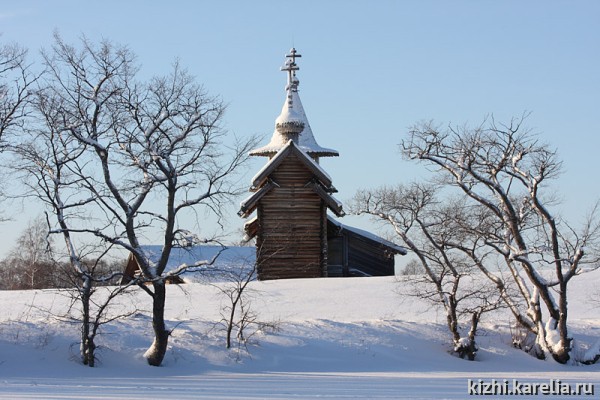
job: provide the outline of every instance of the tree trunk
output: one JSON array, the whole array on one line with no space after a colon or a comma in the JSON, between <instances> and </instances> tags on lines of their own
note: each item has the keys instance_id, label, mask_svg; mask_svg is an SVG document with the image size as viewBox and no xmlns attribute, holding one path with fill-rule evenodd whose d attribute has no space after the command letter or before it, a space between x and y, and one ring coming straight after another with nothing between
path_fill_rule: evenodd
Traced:
<instances>
[{"instance_id":1,"label":"tree trunk","mask_svg":"<svg viewBox=\"0 0 600 400\"><path fill-rule=\"evenodd\" d=\"M560 286L559 303L559 319L557 322L557 327L560 337L560 349L553 356L556 361L564 364L569 361L572 342L572 338L569 337L568 332L568 327L567 323L568 317L567 288L567 283L563 281Z\"/></svg>"},{"instance_id":2,"label":"tree trunk","mask_svg":"<svg viewBox=\"0 0 600 400\"><path fill-rule=\"evenodd\" d=\"M88 337L83 338L83 352L82 356L84 365L88 365L90 367L95 367L95 345L94 341L92 337L88 336Z\"/></svg>"},{"instance_id":3,"label":"tree trunk","mask_svg":"<svg viewBox=\"0 0 600 400\"><path fill-rule=\"evenodd\" d=\"M460 333L458 327L459 325L457 313L457 305L454 296L450 295L447 300L446 310L447 316L447 322L450 333L452 334L454 343L457 344L460 340ZM443 289L440 285L438 288L438 293L443 293Z\"/></svg>"},{"instance_id":4,"label":"tree trunk","mask_svg":"<svg viewBox=\"0 0 600 400\"><path fill-rule=\"evenodd\" d=\"M476 337L478 326L479 321L482 313L477 312L473 312L471 316L471 326L470 330L468 334L468 348L466 354L469 360L472 361L475 359L478 348L476 342Z\"/></svg>"},{"instance_id":5,"label":"tree trunk","mask_svg":"<svg viewBox=\"0 0 600 400\"><path fill-rule=\"evenodd\" d=\"M227 349L231 348L231 334L233 329L235 313L235 302L232 306L228 322L227 321L226 338L226 347Z\"/></svg>"},{"instance_id":6,"label":"tree trunk","mask_svg":"<svg viewBox=\"0 0 600 400\"><path fill-rule=\"evenodd\" d=\"M91 367L95 367L95 345L93 337L90 334L90 301L91 283L89 277L84 277L83 286L81 292L82 310L81 343L81 355L83 364Z\"/></svg>"},{"instance_id":7,"label":"tree trunk","mask_svg":"<svg viewBox=\"0 0 600 400\"><path fill-rule=\"evenodd\" d=\"M166 288L164 280L158 280L153 283L154 294L153 295L153 320L152 325L155 337L151 346L144 355L150 365L155 366L159 366L161 365L167 350L169 332L166 330L164 316L166 292Z\"/></svg>"}]
</instances>

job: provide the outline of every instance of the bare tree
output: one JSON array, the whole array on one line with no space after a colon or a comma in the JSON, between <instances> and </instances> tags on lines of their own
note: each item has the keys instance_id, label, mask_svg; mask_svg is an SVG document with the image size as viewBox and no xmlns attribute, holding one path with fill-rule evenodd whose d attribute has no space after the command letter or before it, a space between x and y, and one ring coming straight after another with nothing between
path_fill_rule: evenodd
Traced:
<instances>
[{"instance_id":1,"label":"bare tree","mask_svg":"<svg viewBox=\"0 0 600 400\"><path fill-rule=\"evenodd\" d=\"M218 272L218 279L212 285L218 289L225 298L225 303L221 309L221 322L224 327L226 334L225 344L227 349L231 348L233 329L237 329L237 337L239 343L244 343L246 339L244 332L248 325L256 322L256 314L251 311L251 291L247 289L249 283L256 279L256 263L250 263L246 260L240 260L239 264L233 265L229 268Z\"/></svg>"},{"instance_id":2,"label":"bare tree","mask_svg":"<svg viewBox=\"0 0 600 400\"><path fill-rule=\"evenodd\" d=\"M52 255L52 241L48 234L48 229L45 220L41 216L31 221L18 237L14 247L11 250L7 258L4 262L4 268L9 269L10 273L6 277L7 281L5 285L12 289L36 289L56 287L58 283L57 271L58 269L57 264L53 262Z\"/></svg>"},{"instance_id":3,"label":"bare tree","mask_svg":"<svg viewBox=\"0 0 600 400\"><path fill-rule=\"evenodd\" d=\"M462 201L447 201L442 204L436 198L436 189L431 185L413 184L408 186L383 187L378 189L359 191L355 196L350 206L351 213L360 214L368 214L390 225L403 243L414 253L424 273L407 277L400 281L411 284L410 294L442 306L446 314L447 326L452 338L454 351L462 358L474 359L477 351L475 338L479 322L484 313L498 309L501 303L501 299L485 278L479 277L477 265L458 248L456 244L463 243L466 239L467 232L456 229L466 206ZM462 325L470 326L467 330L461 329Z\"/></svg>"},{"instance_id":4,"label":"bare tree","mask_svg":"<svg viewBox=\"0 0 600 400\"><path fill-rule=\"evenodd\" d=\"M116 320L127 317L137 312L138 308L129 301L125 304L121 301L120 307L113 307L119 300L121 295L129 293L131 288L136 282L132 281L124 285L112 286L106 286L107 282L114 281L116 277L122 276L122 270L106 271L102 266L107 250L98 254L95 260L85 259L78 253L77 262L71 261L70 273L66 274L70 284L66 293L71 302L67 315L58 317L68 322L78 324L81 330L80 343L79 349L81 362L90 367L95 367L97 359L97 347L96 339L100 332L100 328ZM119 308L119 312L113 311Z\"/></svg>"},{"instance_id":5,"label":"bare tree","mask_svg":"<svg viewBox=\"0 0 600 400\"><path fill-rule=\"evenodd\" d=\"M542 143L522 127L524 116L505 125L498 124L492 119L475 128L461 127L442 130L430 123L419 124L410 130L408 139L402 142L403 153L410 159L424 161L438 169L445 182L458 188L468 197L487 209L501 230L490 236L486 242L504 259L519 289L527 300L527 312L536 335L536 354L542 358L547 353L560 363L566 363L571 357L572 339L568 330L568 283L586 267L598 267L598 236L600 232L597 218L592 214L582 230L577 231L549 210L553 200L547 184L560 173L561 165L554 150Z\"/></svg>"},{"instance_id":6,"label":"bare tree","mask_svg":"<svg viewBox=\"0 0 600 400\"><path fill-rule=\"evenodd\" d=\"M22 125L27 114L26 102L30 94L30 87L36 81L35 77L31 75L29 65L26 58L27 50L15 44L0 45L0 140Z\"/></svg>"},{"instance_id":7,"label":"bare tree","mask_svg":"<svg viewBox=\"0 0 600 400\"><path fill-rule=\"evenodd\" d=\"M14 133L19 131L26 119L28 112L27 101L31 93L30 89L37 79L30 71L30 66L27 61L27 50L16 44L0 44L0 154L5 149L7 141ZM2 192L2 185L0 182L0 195Z\"/></svg>"},{"instance_id":8,"label":"bare tree","mask_svg":"<svg viewBox=\"0 0 600 400\"><path fill-rule=\"evenodd\" d=\"M214 326L222 328L225 333L225 347L229 349L234 348L237 361L241 359L243 352L249 353L249 345L253 343L252 339L257 333L268 331L277 331L279 327L279 321L262 321L259 314L254 306L254 301L260 293L250 285L257 277L257 263L242 256L226 265L216 268L214 276L210 284L218 289L224 298L221 307L221 320Z\"/></svg>"},{"instance_id":9,"label":"bare tree","mask_svg":"<svg viewBox=\"0 0 600 400\"><path fill-rule=\"evenodd\" d=\"M228 139L219 125L225 108L219 99L209 96L177 62L168 76L154 78L147 82L136 81L137 68L132 51L106 41L96 46L84 38L79 49L64 43L58 35L51 52L44 53L44 59L48 70L46 91L56 105L55 129L82 154L76 161L69 163L69 172L73 177L70 184L82 195L79 205L92 218L76 227L60 228L72 234L88 234L133 253L141 269L139 285L152 299L154 342L145 355L150 365L160 365L166 352L170 332L165 323L166 277L182 273L188 266L184 265L172 271L165 271L171 250L187 233L179 223L202 226L199 209L203 207L221 219L224 205L230 197L239 193L237 175L256 139L241 141ZM158 261L154 263L141 245L141 241L157 235L161 237L163 249Z\"/></svg>"},{"instance_id":10,"label":"bare tree","mask_svg":"<svg viewBox=\"0 0 600 400\"><path fill-rule=\"evenodd\" d=\"M414 259L410 259L399 272L398 274L402 276L421 275L421 274L426 273L425 272L419 261Z\"/></svg>"},{"instance_id":11,"label":"bare tree","mask_svg":"<svg viewBox=\"0 0 600 400\"><path fill-rule=\"evenodd\" d=\"M92 221L86 209L95 200L81 188L78 165L90 162L85 153L86 147L70 136L64 128L63 100L46 87L39 87L31 101L31 119L24 129L19 141L15 140L10 148L15 156L12 163L16 176L21 176L27 190L20 195L39 201L45 205L47 211L46 218L38 224L37 235L49 242L50 235L62 237L64 251L55 251L53 255L53 265L61 267L54 270L63 280L59 285L69 287L68 293L74 304L79 304L78 316L71 315L70 320L77 320L81 329L80 351L82 363L91 367L95 366L95 340L100 326L121 316L106 317L110 303L130 285L103 290L103 299L96 299L96 286L115 281L116 277L122 275L123 271L108 271L102 267L107 254L113 245L92 242L81 236L79 242L74 236ZM60 257L61 253L66 254L67 263Z\"/></svg>"}]
</instances>

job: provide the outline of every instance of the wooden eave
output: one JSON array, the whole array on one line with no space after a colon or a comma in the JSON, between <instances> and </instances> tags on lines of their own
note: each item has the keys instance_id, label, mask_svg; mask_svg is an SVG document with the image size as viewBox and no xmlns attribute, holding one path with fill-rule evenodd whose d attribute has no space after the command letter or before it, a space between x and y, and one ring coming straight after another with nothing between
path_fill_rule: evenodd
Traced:
<instances>
[{"instance_id":1,"label":"wooden eave","mask_svg":"<svg viewBox=\"0 0 600 400\"><path fill-rule=\"evenodd\" d=\"M258 219L259 218L255 217L253 219L249 221L244 225L244 229L246 234L246 236L245 240L248 241L255 237L257 235L259 226Z\"/></svg>"},{"instance_id":2,"label":"wooden eave","mask_svg":"<svg viewBox=\"0 0 600 400\"><path fill-rule=\"evenodd\" d=\"M277 186L273 181L267 180L266 184L265 184L258 190L245 200L241 202L240 209L238 213L239 216L245 218L249 216L255 209L260 199L266 194L273 188Z\"/></svg>"},{"instance_id":3,"label":"wooden eave","mask_svg":"<svg viewBox=\"0 0 600 400\"><path fill-rule=\"evenodd\" d=\"M319 182L311 181L306 186L311 188L316 192L325 203L329 209L333 212L339 217L341 217L345 215L342 204L323 188L323 187Z\"/></svg>"},{"instance_id":4,"label":"wooden eave","mask_svg":"<svg viewBox=\"0 0 600 400\"><path fill-rule=\"evenodd\" d=\"M290 140L287 145L280 150L253 178L251 190L258 190L264 183L275 169L290 155L296 156L322 184L329 192L335 191L331 179L323 169L306 153L299 148L296 143Z\"/></svg>"}]
</instances>

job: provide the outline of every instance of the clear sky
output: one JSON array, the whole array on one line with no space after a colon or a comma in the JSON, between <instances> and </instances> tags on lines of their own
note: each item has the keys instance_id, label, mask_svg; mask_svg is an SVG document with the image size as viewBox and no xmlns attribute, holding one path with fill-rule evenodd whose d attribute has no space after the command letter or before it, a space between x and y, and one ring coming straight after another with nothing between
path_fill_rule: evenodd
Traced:
<instances>
[{"instance_id":1,"label":"clear sky","mask_svg":"<svg viewBox=\"0 0 600 400\"><path fill-rule=\"evenodd\" d=\"M565 171L557 186L565 214L577 223L600 195L600 183L597 153L600 143L600 0L536 1L505 0L437 1L334 0L324 1L145 1L139 0L65 1L0 0L0 41L16 41L29 48L34 59L40 48L50 46L54 29L72 43L82 34L95 41L104 38L129 46L137 54L147 76L166 73L175 57L213 94L219 94L229 105L225 119L228 130L238 135L262 134L266 145L284 100L285 73L279 71L287 51L294 45L303 56L299 61L300 96L318 144L338 150L341 157L322 160L322 164L332 177L340 200L348 201L357 189L414 180L423 176L423 167L403 161L397 149L409 126L421 120L433 120L446 124L478 123L490 113L500 122L528 111L532 112L526 124L560 151ZM14 220L0 225L0 255L14 243L14 236L35 213L18 213ZM349 217L344 222L376 231L367 220ZM228 229L234 230L244 224L232 210ZM266 160L258 157L248 171L248 181Z\"/></svg>"}]
</instances>

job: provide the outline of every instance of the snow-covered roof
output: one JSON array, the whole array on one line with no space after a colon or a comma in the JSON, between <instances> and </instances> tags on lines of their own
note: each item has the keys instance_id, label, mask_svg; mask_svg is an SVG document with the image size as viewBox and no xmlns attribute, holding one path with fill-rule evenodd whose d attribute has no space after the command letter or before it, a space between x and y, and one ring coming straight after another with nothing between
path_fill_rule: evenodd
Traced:
<instances>
[{"instance_id":1,"label":"snow-covered roof","mask_svg":"<svg viewBox=\"0 0 600 400\"><path fill-rule=\"evenodd\" d=\"M383 238L368 231L357 228L343 224L332 217L328 215L327 217L330 222L334 225L342 230L346 230L354 233L378 243L379 243L402 255L407 255L407 249Z\"/></svg>"},{"instance_id":2,"label":"snow-covered roof","mask_svg":"<svg viewBox=\"0 0 600 400\"><path fill-rule=\"evenodd\" d=\"M295 152L299 159L301 161L311 170L324 185L327 189L331 188L332 180L325 170L310 157L301 147L291 140L288 140L267 163L256 174L252 179L252 184L254 188L259 188L273 169L277 167L290 152Z\"/></svg>"},{"instance_id":3,"label":"snow-covered roof","mask_svg":"<svg viewBox=\"0 0 600 400\"><path fill-rule=\"evenodd\" d=\"M286 64L288 67L281 69L288 72L288 83L286 87L286 98L280 114L276 120L276 126L269 144L251 151L249 155L258 156L271 156L275 154L287 144L287 137L277 129L277 124L288 123L292 123L304 126L303 130L299 133L298 144L301 149L313 157L340 156L337 150L322 147L317 143L305 113L298 91L299 81L295 74L298 68L293 60L290 64L289 60Z\"/></svg>"},{"instance_id":4,"label":"snow-covered roof","mask_svg":"<svg viewBox=\"0 0 600 400\"><path fill-rule=\"evenodd\" d=\"M247 217L253 210L259 200L268 192L272 189L275 185L270 182L268 182L254 193L240 203L240 209L238 215L242 217Z\"/></svg>"},{"instance_id":5,"label":"snow-covered roof","mask_svg":"<svg viewBox=\"0 0 600 400\"><path fill-rule=\"evenodd\" d=\"M251 195L242 201L238 215L245 217L249 216L254 210L259 200L274 187L278 184L268 179L271 174L283 161L287 157L291 154L295 154L298 159L313 173L317 181L310 183L313 189L325 202L328 208L334 212L337 216L343 216L344 214L342 203L330 194L337 190L333 187L330 176L305 152L300 149L295 142L289 140L287 144L252 178L252 190L256 192Z\"/></svg>"},{"instance_id":6,"label":"snow-covered roof","mask_svg":"<svg viewBox=\"0 0 600 400\"><path fill-rule=\"evenodd\" d=\"M165 274L178 268L183 265L191 266L204 263L210 263L218 255L214 262L210 268L211 271L226 271L234 269L246 268L250 268L255 264L256 258L256 248L253 246L235 246L223 247L219 245L198 245L186 247L178 247L171 250L170 256L165 269ZM196 282L208 278L203 275L202 267L192 268L180 275L185 281ZM151 262L157 263L162 251L162 245L143 245L142 249Z\"/></svg>"}]
</instances>

